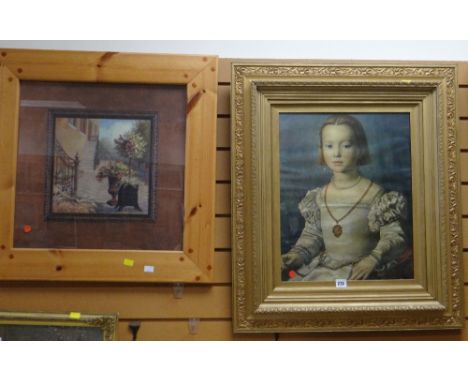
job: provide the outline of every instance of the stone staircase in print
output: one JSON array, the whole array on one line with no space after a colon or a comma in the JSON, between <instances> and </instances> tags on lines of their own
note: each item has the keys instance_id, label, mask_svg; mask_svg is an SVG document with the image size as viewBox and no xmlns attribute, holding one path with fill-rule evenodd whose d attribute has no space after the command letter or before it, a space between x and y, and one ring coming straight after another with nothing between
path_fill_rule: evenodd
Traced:
<instances>
[{"instance_id":1,"label":"stone staircase in print","mask_svg":"<svg viewBox=\"0 0 468 382\"><path fill-rule=\"evenodd\" d=\"M81 155L78 172L77 195L79 198L102 202L104 202L111 198L107 190L108 188L107 179L100 182L96 180L96 174L94 166L94 160L97 147L97 141L91 141L87 140Z\"/></svg>"}]
</instances>

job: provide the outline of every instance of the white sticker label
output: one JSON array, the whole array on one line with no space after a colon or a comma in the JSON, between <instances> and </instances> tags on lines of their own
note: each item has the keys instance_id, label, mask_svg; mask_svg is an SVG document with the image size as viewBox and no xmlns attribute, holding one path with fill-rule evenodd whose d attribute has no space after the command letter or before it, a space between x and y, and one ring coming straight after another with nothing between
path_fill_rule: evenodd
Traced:
<instances>
[{"instance_id":1,"label":"white sticker label","mask_svg":"<svg viewBox=\"0 0 468 382\"><path fill-rule=\"evenodd\" d=\"M145 265L144 268L144 272L147 273L154 273L154 266L149 265Z\"/></svg>"},{"instance_id":2,"label":"white sticker label","mask_svg":"<svg viewBox=\"0 0 468 382\"><path fill-rule=\"evenodd\" d=\"M337 279L335 280L336 282L336 288L347 288L347 279Z\"/></svg>"}]
</instances>

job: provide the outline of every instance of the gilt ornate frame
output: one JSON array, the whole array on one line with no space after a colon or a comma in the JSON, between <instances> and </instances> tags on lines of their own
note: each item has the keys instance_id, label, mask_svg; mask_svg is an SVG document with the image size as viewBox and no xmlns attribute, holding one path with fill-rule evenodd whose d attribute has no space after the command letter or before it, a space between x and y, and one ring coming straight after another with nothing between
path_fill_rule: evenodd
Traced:
<instances>
[{"instance_id":1,"label":"gilt ornate frame","mask_svg":"<svg viewBox=\"0 0 468 382\"><path fill-rule=\"evenodd\" d=\"M68 314L58 313L36 313L14 312L0 312L0 331L5 336L2 340L42 340L52 341L63 340L67 341L86 340L96 340L111 341L116 339L118 316L114 314L86 314L72 313ZM96 335L96 328L99 332L99 339Z\"/></svg>"},{"instance_id":2,"label":"gilt ornate frame","mask_svg":"<svg viewBox=\"0 0 468 382\"><path fill-rule=\"evenodd\" d=\"M235 332L281 332L446 329L462 328L464 322L461 253L461 222L460 218L458 152L456 132L456 103L457 69L455 64L425 63L297 63L291 64L257 63L234 63L232 67L232 114L233 302L233 324ZM403 111L410 115L411 159L412 170L414 275L412 279L347 281L347 288L338 288L334 282L283 282L281 276L279 183L279 113L284 112L388 112Z\"/></svg>"},{"instance_id":3,"label":"gilt ornate frame","mask_svg":"<svg viewBox=\"0 0 468 382\"><path fill-rule=\"evenodd\" d=\"M213 279L216 129L217 87L217 56L166 55L101 52L49 51L0 49L0 209L2 220L0 227L0 280L120 281L139 282L180 282L207 283ZM183 216L182 249L168 250L77 249L69 248L15 248L14 243L15 191L17 175L17 159L19 129L20 81L52 83L96 84L137 85L171 85L184 87L185 95L185 161L183 208L173 213Z\"/></svg>"}]
</instances>

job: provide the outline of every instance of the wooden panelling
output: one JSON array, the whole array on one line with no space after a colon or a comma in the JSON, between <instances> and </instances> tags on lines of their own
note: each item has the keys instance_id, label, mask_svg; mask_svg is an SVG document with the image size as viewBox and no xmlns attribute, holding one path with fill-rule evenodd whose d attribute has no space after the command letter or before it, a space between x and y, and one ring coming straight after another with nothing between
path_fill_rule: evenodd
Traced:
<instances>
[{"instance_id":1,"label":"wooden panelling","mask_svg":"<svg viewBox=\"0 0 468 382\"><path fill-rule=\"evenodd\" d=\"M216 175L216 180L219 181L229 181L231 180L230 161L230 151L217 151Z\"/></svg>"},{"instance_id":2,"label":"wooden panelling","mask_svg":"<svg viewBox=\"0 0 468 382\"><path fill-rule=\"evenodd\" d=\"M464 305L465 317L468 318L468 286L466 283L464 286Z\"/></svg>"},{"instance_id":3,"label":"wooden panelling","mask_svg":"<svg viewBox=\"0 0 468 382\"><path fill-rule=\"evenodd\" d=\"M189 330L189 324L188 320L164 321L142 321L137 339L140 340L181 340L185 341L213 340L274 340L274 334L250 334L233 334L232 329L232 324L231 320L200 320L198 326L197 333L191 334ZM119 340L131 340L132 336L128 326L129 321L123 320L119 322L117 335Z\"/></svg>"},{"instance_id":4,"label":"wooden panelling","mask_svg":"<svg viewBox=\"0 0 468 382\"><path fill-rule=\"evenodd\" d=\"M226 252L215 252L214 259L214 269L215 271L213 283L220 284L229 284L230 286L231 280L231 261L232 261L230 252L224 251Z\"/></svg>"},{"instance_id":5,"label":"wooden panelling","mask_svg":"<svg viewBox=\"0 0 468 382\"><path fill-rule=\"evenodd\" d=\"M468 185L462 185L461 188L461 204L462 214L464 215L468 215Z\"/></svg>"},{"instance_id":6,"label":"wooden panelling","mask_svg":"<svg viewBox=\"0 0 468 382\"><path fill-rule=\"evenodd\" d=\"M184 289L182 298L178 299L174 297L172 286L76 286L35 286L27 285L4 288L0 291L0 305L4 311L43 312L57 312L65 313L69 312L94 313L118 313L120 319L134 320L139 319L151 320L164 319L187 319L192 317L208 319L231 319L231 289L229 285L200 286L186 285ZM465 287L465 312L468 308L467 286Z\"/></svg>"},{"instance_id":7,"label":"wooden panelling","mask_svg":"<svg viewBox=\"0 0 468 382\"><path fill-rule=\"evenodd\" d=\"M468 88L459 88L458 91L458 112L459 116L464 118L468 118Z\"/></svg>"},{"instance_id":8,"label":"wooden panelling","mask_svg":"<svg viewBox=\"0 0 468 382\"><path fill-rule=\"evenodd\" d=\"M91 313L118 313L121 319L168 319L198 317L202 318L231 319L231 285L214 286L188 285L184 287L183 296L179 299L174 297L172 285L158 285L152 286L130 285L101 286L83 285L74 286L60 285L45 286L36 284L37 285L14 286L0 289L0 306L3 311L10 311L64 313L70 312Z\"/></svg>"},{"instance_id":9,"label":"wooden panelling","mask_svg":"<svg viewBox=\"0 0 468 382\"><path fill-rule=\"evenodd\" d=\"M460 155L460 169L461 175L460 173L460 178L462 182L468 182L468 152L461 152Z\"/></svg>"},{"instance_id":10,"label":"wooden panelling","mask_svg":"<svg viewBox=\"0 0 468 382\"><path fill-rule=\"evenodd\" d=\"M468 252L464 252L463 255L463 262L464 276L464 280L465 284L468 284Z\"/></svg>"},{"instance_id":11,"label":"wooden panelling","mask_svg":"<svg viewBox=\"0 0 468 382\"><path fill-rule=\"evenodd\" d=\"M458 81L460 86L468 86L468 62L460 62L458 65ZM219 73L219 77L221 74L222 73Z\"/></svg>"},{"instance_id":12,"label":"wooden panelling","mask_svg":"<svg viewBox=\"0 0 468 382\"><path fill-rule=\"evenodd\" d=\"M230 118L224 117L218 117L217 122L217 147L220 148L229 148L230 146L230 139L231 141L230 132Z\"/></svg>"},{"instance_id":13,"label":"wooden panelling","mask_svg":"<svg viewBox=\"0 0 468 382\"><path fill-rule=\"evenodd\" d=\"M462 218L462 226L463 244L463 248L468 248L468 218L464 218L463 220Z\"/></svg>"},{"instance_id":14,"label":"wooden panelling","mask_svg":"<svg viewBox=\"0 0 468 382\"><path fill-rule=\"evenodd\" d=\"M231 248L231 218L227 217L217 217L215 227L215 248L220 248L222 249Z\"/></svg>"},{"instance_id":15,"label":"wooden panelling","mask_svg":"<svg viewBox=\"0 0 468 382\"><path fill-rule=\"evenodd\" d=\"M461 120L463 121L459 121L459 131L458 129L459 145L460 149L464 149L467 150L468 148L468 120Z\"/></svg>"},{"instance_id":16,"label":"wooden panelling","mask_svg":"<svg viewBox=\"0 0 468 382\"><path fill-rule=\"evenodd\" d=\"M224 84L229 84L231 81L231 68L232 62L236 62L236 60L234 59L220 59L219 66L218 78L218 82Z\"/></svg>"},{"instance_id":17,"label":"wooden panelling","mask_svg":"<svg viewBox=\"0 0 468 382\"><path fill-rule=\"evenodd\" d=\"M216 214L218 215L222 214L223 215L231 214L231 185L223 183L224 184L216 184Z\"/></svg>"},{"instance_id":18,"label":"wooden panelling","mask_svg":"<svg viewBox=\"0 0 468 382\"><path fill-rule=\"evenodd\" d=\"M217 111L218 115L229 115L230 113L230 85L219 85L218 88L218 96Z\"/></svg>"},{"instance_id":19,"label":"wooden panelling","mask_svg":"<svg viewBox=\"0 0 468 382\"><path fill-rule=\"evenodd\" d=\"M275 340L274 334L232 334L232 322L229 320L213 320L201 319L198 325L198 329L196 333L190 335L189 328L189 324L188 320L149 320L141 321L141 325L138 334L138 340L234 340ZM352 341L357 339L373 341L398 340L468 340L468 328L464 330L400 332L381 332L343 333L284 333L278 334L278 340L283 341L307 340L308 341ZM132 335L128 328L129 320L119 320L117 335L119 340L132 340Z\"/></svg>"}]
</instances>

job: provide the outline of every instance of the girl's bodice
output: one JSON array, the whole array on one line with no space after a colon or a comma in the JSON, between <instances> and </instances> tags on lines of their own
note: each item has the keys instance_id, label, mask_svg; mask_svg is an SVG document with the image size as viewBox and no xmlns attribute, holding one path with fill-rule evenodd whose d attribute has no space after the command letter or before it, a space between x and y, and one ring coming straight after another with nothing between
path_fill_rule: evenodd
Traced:
<instances>
[{"instance_id":1,"label":"girl's bodice","mask_svg":"<svg viewBox=\"0 0 468 382\"><path fill-rule=\"evenodd\" d=\"M359 261L362 257L370 253L377 243L379 239L378 233L372 232L369 227L369 221L368 216L375 199L381 196L383 191L378 185L374 184L370 188L369 196L355 206L355 201L329 202L325 205L323 190L317 193L316 201L320 212L320 224L325 250L322 261L326 265L333 269ZM333 232L333 227L337 224L328 211L330 211L334 218L339 220L339 224L342 228L342 233L337 237ZM351 213L346 216L345 215L352 209ZM342 220L339 219L344 216Z\"/></svg>"}]
</instances>

